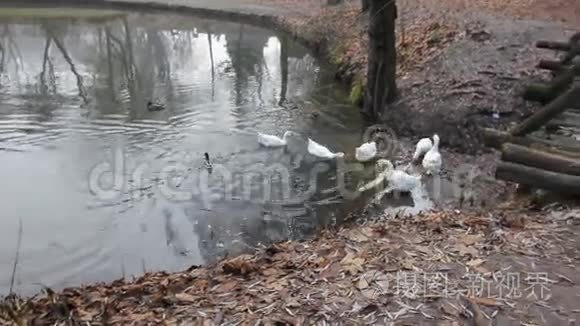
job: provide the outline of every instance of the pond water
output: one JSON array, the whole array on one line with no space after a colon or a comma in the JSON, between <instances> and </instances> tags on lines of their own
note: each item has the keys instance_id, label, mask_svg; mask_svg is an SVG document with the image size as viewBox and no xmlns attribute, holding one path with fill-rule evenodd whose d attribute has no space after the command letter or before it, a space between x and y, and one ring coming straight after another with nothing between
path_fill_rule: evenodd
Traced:
<instances>
[{"instance_id":1,"label":"pond water","mask_svg":"<svg viewBox=\"0 0 580 326\"><path fill-rule=\"evenodd\" d=\"M287 149L260 148L255 137L257 131L280 136L289 129L350 156L361 139L362 126L357 109L348 105L347 96L334 82L332 73L317 63L305 48L274 32L248 25L166 14L102 11L90 13L71 10L41 10L43 19L30 10L0 9L0 126L0 214L0 294L8 291L19 234L21 241L15 289L26 294L37 290L40 284L55 287L110 280L154 270L180 270L283 239L307 237L322 226L339 221L353 207L360 205L360 199L345 201L337 189L336 164L316 162L304 155L303 138L292 139ZM165 105L161 111L149 111L147 102L151 100ZM214 166L211 174L202 166L207 151Z\"/></svg>"}]
</instances>

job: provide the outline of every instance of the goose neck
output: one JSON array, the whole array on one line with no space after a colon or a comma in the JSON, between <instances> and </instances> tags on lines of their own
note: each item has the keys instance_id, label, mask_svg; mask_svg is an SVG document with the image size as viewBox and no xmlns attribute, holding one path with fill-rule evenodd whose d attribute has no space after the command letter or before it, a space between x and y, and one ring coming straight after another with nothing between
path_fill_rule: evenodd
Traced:
<instances>
[{"instance_id":1,"label":"goose neck","mask_svg":"<svg viewBox=\"0 0 580 326\"><path fill-rule=\"evenodd\" d=\"M440 140L438 136L436 135L435 134L433 144L433 148L436 150L438 150Z\"/></svg>"}]
</instances>

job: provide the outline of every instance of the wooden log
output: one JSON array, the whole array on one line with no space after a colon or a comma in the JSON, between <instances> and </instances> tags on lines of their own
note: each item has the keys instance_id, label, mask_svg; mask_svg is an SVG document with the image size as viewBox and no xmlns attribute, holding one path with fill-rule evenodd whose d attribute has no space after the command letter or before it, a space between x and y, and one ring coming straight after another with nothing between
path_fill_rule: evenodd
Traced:
<instances>
[{"instance_id":1,"label":"wooden log","mask_svg":"<svg viewBox=\"0 0 580 326\"><path fill-rule=\"evenodd\" d=\"M506 162L500 162L496 170L496 178L517 183L528 186L536 187L561 193L576 195L580 195L580 177L549 171L514 163Z\"/></svg>"},{"instance_id":2,"label":"wooden log","mask_svg":"<svg viewBox=\"0 0 580 326\"><path fill-rule=\"evenodd\" d=\"M522 136L540 128L544 124L564 111L570 108L580 108L580 86L574 84L573 87L568 90L553 101L522 122L512 130L511 134L515 136Z\"/></svg>"},{"instance_id":3,"label":"wooden log","mask_svg":"<svg viewBox=\"0 0 580 326\"><path fill-rule=\"evenodd\" d=\"M562 119L567 119L580 121L580 111L569 110L562 113L561 116Z\"/></svg>"},{"instance_id":4,"label":"wooden log","mask_svg":"<svg viewBox=\"0 0 580 326\"><path fill-rule=\"evenodd\" d=\"M531 101L535 101L546 104L550 102L556 98L569 87L574 80L575 70L570 68L561 71L548 85L541 83L535 83L530 85L525 88L523 96L525 100Z\"/></svg>"},{"instance_id":5,"label":"wooden log","mask_svg":"<svg viewBox=\"0 0 580 326\"><path fill-rule=\"evenodd\" d=\"M527 100L540 102L545 104L553 100L569 87L570 84L574 81L574 77L580 75L580 63L576 63L575 65L565 64L561 62L548 60L543 60L538 64L538 68L549 69L560 69L555 71L555 77L549 84L541 83L534 83L530 85L524 90L523 97Z\"/></svg>"},{"instance_id":6,"label":"wooden log","mask_svg":"<svg viewBox=\"0 0 580 326\"><path fill-rule=\"evenodd\" d=\"M580 38L579 33L578 33L571 37L571 38L569 42L569 46L570 48L565 54L561 60L562 63L567 64L571 63L577 55L580 55Z\"/></svg>"},{"instance_id":7,"label":"wooden log","mask_svg":"<svg viewBox=\"0 0 580 326\"><path fill-rule=\"evenodd\" d=\"M575 158L580 158L580 145L576 146L565 144L561 144L544 139L532 136L520 137L513 136L508 133L489 128L485 128L483 132L484 140L485 145L492 148L501 149L504 143L511 143L520 145L535 149L539 149L560 155Z\"/></svg>"},{"instance_id":8,"label":"wooden log","mask_svg":"<svg viewBox=\"0 0 580 326\"><path fill-rule=\"evenodd\" d=\"M580 128L580 118L569 116L564 116L562 115L548 122L546 125L547 128L553 128L557 129L560 127Z\"/></svg>"},{"instance_id":9,"label":"wooden log","mask_svg":"<svg viewBox=\"0 0 580 326\"><path fill-rule=\"evenodd\" d=\"M554 50L561 51L567 51L571 48L569 42L558 42L541 40L536 43L536 47L538 48Z\"/></svg>"},{"instance_id":10,"label":"wooden log","mask_svg":"<svg viewBox=\"0 0 580 326\"><path fill-rule=\"evenodd\" d=\"M575 159L541 151L532 149L519 145L507 143L502 146L502 160L508 162L517 163L532 167L543 169L549 171L573 175L576 176L580 176L580 159Z\"/></svg>"},{"instance_id":11,"label":"wooden log","mask_svg":"<svg viewBox=\"0 0 580 326\"><path fill-rule=\"evenodd\" d=\"M537 68L542 69L554 71L558 72L567 68L569 68L569 66L563 64L559 61L555 60L540 60L537 66Z\"/></svg>"}]
</instances>

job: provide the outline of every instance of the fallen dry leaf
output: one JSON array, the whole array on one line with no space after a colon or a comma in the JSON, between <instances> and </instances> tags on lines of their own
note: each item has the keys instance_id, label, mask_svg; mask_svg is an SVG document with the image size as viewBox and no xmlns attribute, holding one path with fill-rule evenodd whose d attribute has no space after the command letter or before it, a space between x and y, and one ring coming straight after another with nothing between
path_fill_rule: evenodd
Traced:
<instances>
[{"instance_id":1,"label":"fallen dry leaf","mask_svg":"<svg viewBox=\"0 0 580 326\"><path fill-rule=\"evenodd\" d=\"M502 304L496 300L492 298L480 297L470 297L471 300L476 303L482 305L493 307L501 306Z\"/></svg>"},{"instance_id":2,"label":"fallen dry leaf","mask_svg":"<svg viewBox=\"0 0 580 326\"><path fill-rule=\"evenodd\" d=\"M364 262L365 262L364 258L357 257L352 253L348 253L341 261L341 263L344 269L352 275L355 275L364 270L363 267Z\"/></svg>"},{"instance_id":3,"label":"fallen dry leaf","mask_svg":"<svg viewBox=\"0 0 580 326\"><path fill-rule=\"evenodd\" d=\"M235 288L238 284L238 282L236 281L230 281L226 283L224 283L218 288L218 292L229 292Z\"/></svg>"},{"instance_id":4,"label":"fallen dry leaf","mask_svg":"<svg viewBox=\"0 0 580 326\"><path fill-rule=\"evenodd\" d=\"M406 259L401 262L402 267L407 270L414 270L415 268L415 267L411 261L412 260Z\"/></svg>"},{"instance_id":5,"label":"fallen dry leaf","mask_svg":"<svg viewBox=\"0 0 580 326\"><path fill-rule=\"evenodd\" d=\"M466 301L469 308L473 314L473 325L476 326L488 326L489 323L487 321L477 303L476 303L472 300L468 298Z\"/></svg>"},{"instance_id":6,"label":"fallen dry leaf","mask_svg":"<svg viewBox=\"0 0 580 326\"><path fill-rule=\"evenodd\" d=\"M461 236L459 239L464 245L469 246L481 241L483 238L483 236L479 235L475 235L468 234Z\"/></svg>"},{"instance_id":7,"label":"fallen dry leaf","mask_svg":"<svg viewBox=\"0 0 580 326\"><path fill-rule=\"evenodd\" d=\"M457 244L455 247L459 253L459 255L463 256L470 255L474 258L478 256L478 250L472 247L468 247L462 244Z\"/></svg>"},{"instance_id":8,"label":"fallen dry leaf","mask_svg":"<svg viewBox=\"0 0 580 326\"><path fill-rule=\"evenodd\" d=\"M277 268L270 268L262 270L262 274L265 276L269 276L282 274L281 273L281 271Z\"/></svg>"},{"instance_id":9,"label":"fallen dry leaf","mask_svg":"<svg viewBox=\"0 0 580 326\"><path fill-rule=\"evenodd\" d=\"M180 301L190 303L195 302L198 300L195 296L185 293L177 293L176 295L175 293L175 298Z\"/></svg>"},{"instance_id":10,"label":"fallen dry leaf","mask_svg":"<svg viewBox=\"0 0 580 326\"><path fill-rule=\"evenodd\" d=\"M445 313L452 316L457 317L459 316L459 311L450 304L447 302L445 302L440 305L440 309Z\"/></svg>"},{"instance_id":11,"label":"fallen dry leaf","mask_svg":"<svg viewBox=\"0 0 580 326\"><path fill-rule=\"evenodd\" d=\"M475 267L480 265L484 263L486 261L482 259L477 258L479 259L475 259L468 262L465 264L471 267Z\"/></svg>"},{"instance_id":12,"label":"fallen dry leaf","mask_svg":"<svg viewBox=\"0 0 580 326\"><path fill-rule=\"evenodd\" d=\"M358 242L364 242L369 240L369 238L358 230L356 229L352 229L348 234L348 238L353 241Z\"/></svg>"}]
</instances>

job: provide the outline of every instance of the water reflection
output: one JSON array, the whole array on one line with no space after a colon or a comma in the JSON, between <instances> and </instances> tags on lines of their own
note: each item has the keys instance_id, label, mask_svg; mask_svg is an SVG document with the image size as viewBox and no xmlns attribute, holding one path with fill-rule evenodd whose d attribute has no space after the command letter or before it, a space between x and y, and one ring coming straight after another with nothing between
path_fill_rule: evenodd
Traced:
<instances>
[{"instance_id":1,"label":"water reflection","mask_svg":"<svg viewBox=\"0 0 580 326\"><path fill-rule=\"evenodd\" d=\"M291 128L333 148L351 152L360 138L360 123L357 110L346 105L346 95L332 83L332 75L325 72L302 47L270 31L251 26L189 17L131 13L117 13L94 20L0 19L0 143L2 216L0 223L0 293L7 289L19 218L23 220L24 232L18 280L21 291L34 291L36 281L53 287L97 280L108 280L149 270L178 270L281 239L306 237L323 224L336 220L353 202L344 203L336 189L335 167L317 170L313 161L296 166L297 151L259 148L254 131L280 135ZM279 202L289 188L292 198L302 198L316 183L316 191L305 201ZM212 175L203 174L203 152L209 152L215 166ZM118 176L90 179L98 168L120 171ZM167 109L155 113L147 110L147 101L158 99ZM266 201L243 198L263 198L264 184L271 186L271 195ZM93 187L109 189L105 198ZM202 180L208 189L205 193L198 188ZM317 112L317 120L310 117L311 112ZM277 173L263 174L270 168Z\"/></svg>"}]
</instances>

